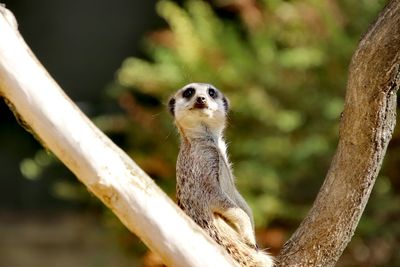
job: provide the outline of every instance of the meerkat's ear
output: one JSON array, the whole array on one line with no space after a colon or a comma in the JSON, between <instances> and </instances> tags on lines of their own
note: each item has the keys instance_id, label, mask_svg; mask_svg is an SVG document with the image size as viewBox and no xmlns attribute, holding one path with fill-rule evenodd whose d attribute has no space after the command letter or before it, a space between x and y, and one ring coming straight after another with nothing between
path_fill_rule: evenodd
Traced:
<instances>
[{"instance_id":1,"label":"meerkat's ear","mask_svg":"<svg viewBox=\"0 0 400 267\"><path fill-rule=\"evenodd\" d=\"M230 106L229 100L224 96L222 99L225 111L225 113L228 113Z\"/></svg>"},{"instance_id":2,"label":"meerkat's ear","mask_svg":"<svg viewBox=\"0 0 400 267\"><path fill-rule=\"evenodd\" d=\"M175 107L175 98L172 97L172 99L171 97L168 103L168 108L170 113L174 116L175 114L174 115Z\"/></svg>"}]
</instances>

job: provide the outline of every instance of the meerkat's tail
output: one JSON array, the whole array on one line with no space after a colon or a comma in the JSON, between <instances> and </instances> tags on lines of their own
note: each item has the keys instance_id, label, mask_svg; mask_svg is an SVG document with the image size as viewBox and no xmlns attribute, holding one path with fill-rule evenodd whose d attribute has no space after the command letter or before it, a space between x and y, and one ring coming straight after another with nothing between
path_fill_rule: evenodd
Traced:
<instances>
[{"instance_id":1,"label":"meerkat's tail","mask_svg":"<svg viewBox=\"0 0 400 267\"><path fill-rule=\"evenodd\" d=\"M216 216L214 219L214 229L210 229L212 237L217 241L217 243L224 247L229 254L238 262L241 267L274 267L274 262L272 256L263 251L256 249L252 248L248 245L244 243L236 231L233 230L231 226L227 224L223 218Z\"/></svg>"}]
</instances>

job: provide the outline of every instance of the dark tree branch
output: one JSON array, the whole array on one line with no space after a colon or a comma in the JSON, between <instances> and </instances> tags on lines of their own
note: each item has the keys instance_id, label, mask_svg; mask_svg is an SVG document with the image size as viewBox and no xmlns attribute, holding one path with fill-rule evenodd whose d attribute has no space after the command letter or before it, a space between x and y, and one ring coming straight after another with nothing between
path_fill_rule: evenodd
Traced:
<instances>
[{"instance_id":1,"label":"dark tree branch","mask_svg":"<svg viewBox=\"0 0 400 267\"><path fill-rule=\"evenodd\" d=\"M400 79L400 0L393 0L384 9L362 38L350 64L345 105L340 124L340 135L338 147L325 181L311 210L292 237L285 245L278 258L279 266L334 266L353 235L369 197L379 171L395 125L396 115L396 94L399 87Z\"/></svg>"}]
</instances>

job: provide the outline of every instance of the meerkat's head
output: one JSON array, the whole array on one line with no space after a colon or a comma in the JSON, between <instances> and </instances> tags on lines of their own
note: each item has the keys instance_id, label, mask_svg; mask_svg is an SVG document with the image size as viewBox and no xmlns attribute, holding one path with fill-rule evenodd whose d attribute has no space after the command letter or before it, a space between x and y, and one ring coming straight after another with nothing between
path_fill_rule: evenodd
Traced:
<instances>
[{"instance_id":1,"label":"meerkat's head","mask_svg":"<svg viewBox=\"0 0 400 267\"><path fill-rule=\"evenodd\" d=\"M227 98L217 89L213 86L209 84L199 83L192 83L185 86L176 92L169 101L169 111L174 116L177 127L184 135L197 134L204 134L204 130L217 135L220 135L225 126L229 105Z\"/></svg>"}]
</instances>

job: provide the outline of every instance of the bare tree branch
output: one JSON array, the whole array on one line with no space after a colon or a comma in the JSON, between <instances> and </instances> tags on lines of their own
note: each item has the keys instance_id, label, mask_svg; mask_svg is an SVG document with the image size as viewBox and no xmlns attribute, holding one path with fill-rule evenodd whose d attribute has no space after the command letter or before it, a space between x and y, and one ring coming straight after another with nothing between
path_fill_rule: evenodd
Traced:
<instances>
[{"instance_id":1,"label":"bare tree branch","mask_svg":"<svg viewBox=\"0 0 400 267\"><path fill-rule=\"evenodd\" d=\"M311 210L292 237L285 245L278 258L279 266L334 266L353 235L366 204L381 166L389 142L395 125L396 117L396 93L399 88L400 74L400 0L394 0L389 3L363 37L351 61L344 109L340 125L340 137L338 147L325 181Z\"/></svg>"},{"instance_id":2,"label":"bare tree branch","mask_svg":"<svg viewBox=\"0 0 400 267\"><path fill-rule=\"evenodd\" d=\"M111 142L74 104L63 92L34 56L17 31L15 19L11 13L0 5L0 94L6 101L25 127L37 137L45 147L53 152L87 187L93 193L116 214L129 230L137 234L146 245L162 257L163 261L170 266L196 266L200 267L209 266L235 266L229 256L168 198L142 170L122 151Z\"/></svg>"}]
</instances>

